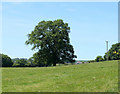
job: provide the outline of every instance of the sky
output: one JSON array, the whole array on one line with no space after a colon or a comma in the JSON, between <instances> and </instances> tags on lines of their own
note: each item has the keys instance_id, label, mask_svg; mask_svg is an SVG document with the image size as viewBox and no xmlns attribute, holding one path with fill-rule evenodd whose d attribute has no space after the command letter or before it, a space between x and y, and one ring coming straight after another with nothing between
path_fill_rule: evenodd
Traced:
<instances>
[{"instance_id":1,"label":"sky","mask_svg":"<svg viewBox=\"0 0 120 94\"><path fill-rule=\"evenodd\" d=\"M95 59L98 55L104 56L104 55L106 51L106 42L104 41L108 40L109 42L109 48L110 50L112 44L114 44L118 42L118 3L116 2L87 2L35 2L3 2L2 5L2 49L0 49L0 53L6 54L12 58L29 58L38 50L31 50L32 46L30 45L25 45L25 41L28 39L27 34L31 33L34 29L34 28L40 21L47 20L45 21L60 19L64 19L62 20L70 26L70 28L71 32L69 33L70 39L70 43L73 45L75 53L77 56L76 60L91 60Z\"/></svg>"}]
</instances>

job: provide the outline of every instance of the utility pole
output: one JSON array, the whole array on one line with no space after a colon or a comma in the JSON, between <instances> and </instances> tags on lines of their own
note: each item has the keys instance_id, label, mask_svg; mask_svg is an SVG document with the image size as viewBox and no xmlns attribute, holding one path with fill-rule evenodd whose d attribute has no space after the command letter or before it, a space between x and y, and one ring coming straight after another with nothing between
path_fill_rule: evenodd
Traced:
<instances>
[{"instance_id":1,"label":"utility pole","mask_svg":"<svg viewBox=\"0 0 120 94\"><path fill-rule=\"evenodd\" d=\"M108 41L106 41L106 45L107 51L106 58L108 62Z\"/></svg>"}]
</instances>

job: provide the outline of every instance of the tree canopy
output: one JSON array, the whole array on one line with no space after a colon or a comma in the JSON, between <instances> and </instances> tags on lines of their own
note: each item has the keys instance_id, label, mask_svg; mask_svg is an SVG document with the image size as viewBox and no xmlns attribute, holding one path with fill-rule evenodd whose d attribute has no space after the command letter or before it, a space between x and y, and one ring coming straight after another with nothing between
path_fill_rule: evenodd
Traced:
<instances>
[{"instance_id":1,"label":"tree canopy","mask_svg":"<svg viewBox=\"0 0 120 94\"><path fill-rule=\"evenodd\" d=\"M11 59L8 55L0 54L0 57L2 57L2 67L12 67L13 63Z\"/></svg>"},{"instance_id":2,"label":"tree canopy","mask_svg":"<svg viewBox=\"0 0 120 94\"><path fill-rule=\"evenodd\" d=\"M65 61L67 61L71 62L71 63L75 61L74 58L76 58L76 55L74 55L74 51L73 47L70 43L69 32L70 34L70 26L69 28L68 23L64 23L62 19L57 19L59 20L51 21L43 21L39 22L37 26L35 26L34 30L30 33L32 34L28 34L28 40L26 42L27 46L28 44L32 45L32 50L34 49L38 49L38 52L34 54L34 56L32 57L37 58L34 60L38 60L35 62L38 62L40 64L44 64L48 66L53 64L53 66L56 66L56 63L65 63Z\"/></svg>"},{"instance_id":3,"label":"tree canopy","mask_svg":"<svg viewBox=\"0 0 120 94\"><path fill-rule=\"evenodd\" d=\"M13 65L13 67L23 67L27 66L26 63L27 65L27 60L25 59L20 59L16 60L16 61Z\"/></svg>"},{"instance_id":4,"label":"tree canopy","mask_svg":"<svg viewBox=\"0 0 120 94\"><path fill-rule=\"evenodd\" d=\"M111 48L109 49L108 54L108 59L111 60L119 60L120 58L120 43L115 43L117 44L113 44ZM105 53L104 58L106 61L106 57L107 53Z\"/></svg>"},{"instance_id":5,"label":"tree canopy","mask_svg":"<svg viewBox=\"0 0 120 94\"><path fill-rule=\"evenodd\" d=\"M104 60L103 59L102 56L97 56L95 60L95 62L99 62Z\"/></svg>"}]
</instances>

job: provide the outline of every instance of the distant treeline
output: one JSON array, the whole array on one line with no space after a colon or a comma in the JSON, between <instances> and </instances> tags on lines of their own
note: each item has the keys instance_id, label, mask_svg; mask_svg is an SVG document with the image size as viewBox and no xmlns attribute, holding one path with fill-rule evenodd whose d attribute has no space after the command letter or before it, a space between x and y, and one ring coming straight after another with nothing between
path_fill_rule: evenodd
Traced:
<instances>
[{"instance_id":1,"label":"distant treeline","mask_svg":"<svg viewBox=\"0 0 120 94\"><path fill-rule=\"evenodd\" d=\"M30 59L24 58L15 58L11 59L8 55L2 54L0 54L1 59L2 63L2 67L47 67L49 66L43 63L36 63L33 57L29 58ZM64 63L65 65L70 62L65 62L67 63ZM75 63L74 61L72 64ZM58 64L59 64L59 63L58 62ZM52 66L52 65L51 64L51 66Z\"/></svg>"},{"instance_id":2,"label":"distant treeline","mask_svg":"<svg viewBox=\"0 0 120 94\"><path fill-rule=\"evenodd\" d=\"M8 55L0 54L0 61L2 61L2 67L44 67L51 66L53 65L49 65L45 64L45 61L44 63L38 62L36 62L36 58L32 57L28 59L26 58L17 58L11 59ZM115 43L117 44L113 44L111 48L109 49L108 53L108 60L120 60L120 43ZM100 56L97 56L95 60L90 60L86 62L90 62L89 63L95 62L106 61L107 59L106 57L107 53L105 53L104 57ZM64 61L66 62L63 64L70 63L68 61ZM75 62L72 62L73 65ZM59 62L58 63L59 65Z\"/></svg>"}]
</instances>

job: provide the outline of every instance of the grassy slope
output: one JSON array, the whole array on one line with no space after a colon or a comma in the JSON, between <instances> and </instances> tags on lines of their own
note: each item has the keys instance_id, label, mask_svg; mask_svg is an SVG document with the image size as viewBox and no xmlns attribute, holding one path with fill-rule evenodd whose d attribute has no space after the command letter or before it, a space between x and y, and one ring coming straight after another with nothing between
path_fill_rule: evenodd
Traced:
<instances>
[{"instance_id":1,"label":"grassy slope","mask_svg":"<svg viewBox=\"0 0 120 94\"><path fill-rule=\"evenodd\" d=\"M111 61L107 62L93 63L87 64L73 65L63 66L38 68L3 68L2 71L2 91L5 92L117 92L118 90L118 65L117 61Z\"/></svg>"},{"instance_id":2,"label":"grassy slope","mask_svg":"<svg viewBox=\"0 0 120 94\"><path fill-rule=\"evenodd\" d=\"M0 94L2 93L2 68L0 66Z\"/></svg>"}]
</instances>

